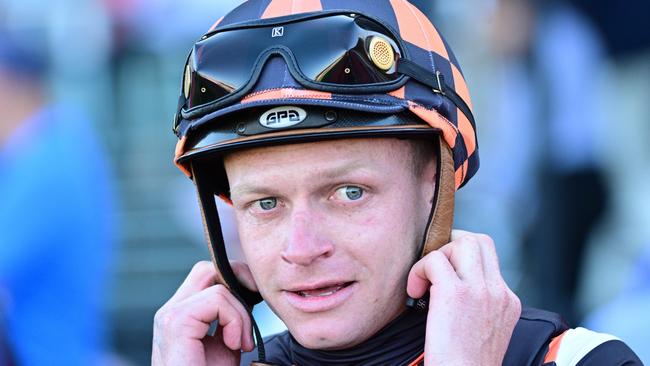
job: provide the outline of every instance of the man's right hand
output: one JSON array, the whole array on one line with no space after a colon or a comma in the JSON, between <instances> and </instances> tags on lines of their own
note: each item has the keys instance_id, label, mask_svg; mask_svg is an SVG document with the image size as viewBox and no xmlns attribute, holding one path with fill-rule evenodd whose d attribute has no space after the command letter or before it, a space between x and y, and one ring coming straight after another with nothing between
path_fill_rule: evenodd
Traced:
<instances>
[{"instance_id":1,"label":"man's right hand","mask_svg":"<svg viewBox=\"0 0 650 366\"><path fill-rule=\"evenodd\" d=\"M241 351L252 351L254 347L250 317L244 307L225 286L216 283L216 270L211 262L203 261L196 264L173 296L157 312L154 319L152 354L152 365L158 366L169 365L207 365L234 366L239 365ZM247 266L240 263L232 263L234 272L247 287L256 290L255 286ZM207 335L210 325L213 321L218 321L217 333L213 336Z\"/></svg>"}]
</instances>

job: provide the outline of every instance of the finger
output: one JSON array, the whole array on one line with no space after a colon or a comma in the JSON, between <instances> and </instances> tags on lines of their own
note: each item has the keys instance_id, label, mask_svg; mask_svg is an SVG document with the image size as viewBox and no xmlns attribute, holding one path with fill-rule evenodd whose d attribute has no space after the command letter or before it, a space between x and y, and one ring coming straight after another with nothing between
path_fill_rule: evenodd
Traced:
<instances>
[{"instance_id":1,"label":"finger","mask_svg":"<svg viewBox=\"0 0 650 366\"><path fill-rule=\"evenodd\" d=\"M184 335L196 339L203 339L207 334L210 325L215 319L222 330L224 343L229 349L234 350L242 349L242 344L248 348L253 343L251 338L249 343L247 339L251 337L251 324L246 310L223 285L215 285L192 296L177 304L175 308L179 309L176 331L180 332Z\"/></svg>"},{"instance_id":2,"label":"finger","mask_svg":"<svg viewBox=\"0 0 650 366\"><path fill-rule=\"evenodd\" d=\"M255 346L253 338L252 329L252 325L251 316L249 312L245 306L236 298L232 294L227 288L221 289L227 293L226 300L241 314L242 318L243 331L241 337L242 349L246 351L251 351Z\"/></svg>"},{"instance_id":3,"label":"finger","mask_svg":"<svg viewBox=\"0 0 650 366\"><path fill-rule=\"evenodd\" d=\"M407 282L407 294L413 298L421 298L432 287L439 287L443 288L449 286L454 286L460 279L448 259L447 256L438 250L431 252L417 262L411 269L408 275Z\"/></svg>"},{"instance_id":4,"label":"finger","mask_svg":"<svg viewBox=\"0 0 650 366\"><path fill-rule=\"evenodd\" d=\"M204 338L203 341L205 352L205 365L240 365L241 357L241 350L235 350L235 351L228 349L228 352L224 352L224 342L221 328L219 328L214 336Z\"/></svg>"},{"instance_id":5,"label":"finger","mask_svg":"<svg viewBox=\"0 0 650 366\"><path fill-rule=\"evenodd\" d=\"M230 264L237 278L241 284L248 289L252 291L258 292L259 291L256 284L249 267L246 263L239 261L231 261Z\"/></svg>"},{"instance_id":6,"label":"finger","mask_svg":"<svg viewBox=\"0 0 650 366\"><path fill-rule=\"evenodd\" d=\"M445 254L461 280L465 280L474 285L480 285L485 283L480 245L477 239L477 234L470 234L466 235L460 235L454 240L447 245L440 248L439 251Z\"/></svg>"},{"instance_id":7,"label":"finger","mask_svg":"<svg viewBox=\"0 0 650 366\"><path fill-rule=\"evenodd\" d=\"M468 231L457 229L453 229L451 235L451 241L454 241L466 236L472 235L473 233Z\"/></svg>"},{"instance_id":8,"label":"finger","mask_svg":"<svg viewBox=\"0 0 650 366\"><path fill-rule=\"evenodd\" d=\"M178 303L199 292L216 284L216 270L212 262L206 261L200 261L195 264L188 275L172 297L166 303L170 305Z\"/></svg>"},{"instance_id":9,"label":"finger","mask_svg":"<svg viewBox=\"0 0 650 366\"><path fill-rule=\"evenodd\" d=\"M479 246L482 258L483 270L486 283L491 286L501 286L504 282L500 269L498 257L493 239L486 235L479 235L480 246Z\"/></svg>"}]
</instances>

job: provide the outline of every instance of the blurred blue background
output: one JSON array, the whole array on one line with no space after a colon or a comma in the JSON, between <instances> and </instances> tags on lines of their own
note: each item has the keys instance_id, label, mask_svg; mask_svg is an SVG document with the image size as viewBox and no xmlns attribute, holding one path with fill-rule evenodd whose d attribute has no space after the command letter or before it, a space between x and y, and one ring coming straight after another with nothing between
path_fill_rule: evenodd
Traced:
<instances>
[{"instance_id":1,"label":"blurred blue background","mask_svg":"<svg viewBox=\"0 0 650 366\"><path fill-rule=\"evenodd\" d=\"M192 184L170 163L176 140L170 129L185 58L190 46L221 16L241 2L237 0L59 0L1 0L0 5L0 365L144 365L149 363L153 313L169 298L195 262L208 258ZM627 341L645 362L650 362L650 159L650 27L646 26L650 5L644 0L617 2L598 0L463 0L459 1L414 1L438 25L458 56L471 89L477 119L482 165L478 175L457 196L456 227L491 234L497 245L505 277L526 304L562 312L572 323L615 334ZM265 333L271 333L281 325L262 308L256 311ZM227 239L235 256L237 239L232 221L226 214Z\"/></svg>"}]
</instances>

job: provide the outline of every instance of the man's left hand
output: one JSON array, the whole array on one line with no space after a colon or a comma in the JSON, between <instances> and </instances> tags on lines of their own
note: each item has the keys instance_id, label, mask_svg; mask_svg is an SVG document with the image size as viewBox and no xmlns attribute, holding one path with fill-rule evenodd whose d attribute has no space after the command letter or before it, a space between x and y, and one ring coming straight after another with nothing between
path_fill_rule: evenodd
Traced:
<instances>
[{"instance_id":1,"label":"man's left hand","mask_svg":"<svg viewBox=\"0 0 650 366\"><path fill-rule=\"evenodd\" d=\"M430 295L425 344L425 365L501 365L514 329L521 312L521 304L519 299L509 288L501 275L494 244L489 236L457 230L453 230L450 243L426 255L413 266L408 277L407 290L409 297L420 298L429 290Z\"/></svg>"}]
</instances>

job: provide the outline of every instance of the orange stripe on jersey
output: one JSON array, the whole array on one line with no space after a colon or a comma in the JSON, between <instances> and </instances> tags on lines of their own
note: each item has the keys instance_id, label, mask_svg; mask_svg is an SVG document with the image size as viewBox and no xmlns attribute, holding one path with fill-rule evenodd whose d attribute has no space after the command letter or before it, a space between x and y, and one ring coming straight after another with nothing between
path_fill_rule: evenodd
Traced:
<instances>
[{"instance_id":1,"label":"orange stripe on jersey","mask_svg":"<svg viewBox=\"0 0 650 366\"><path fill-rule=\"evenodd\" d=\"M222 17L220 18L212 25L208 31L209 32L214 31L223 19L225 17Z\"/></svg>"},{"instance_id":2,"label":"orange stripe on jersey","mask_svg":"<svg viewBox=\"0 0 650 366\"><path fill-rule=\"evenodd\" d=\"M549 349L545 357L544 362L544 363L548 363L556 361L558 354L559 349L563 338L567 332L568 331L566 331L561 334L560 335L553 338L549 345Z\"/></svg>"},{"instance_id":3,"label":"orange stripe on jersey","mask_svg":"<svg viewBox=\"0 0 650 366\"><path fill-rule=\"evenodd\" d=\"M451 65L454 82L454 88L456 92L467 104L471 111L473 111L473 108L471 99L467 85L465 80L463 76L456 66L452 62Z\"/></svg>"},{"instance_id":4,"label":"orange stripe on jersey","mask_svg":"<svg viewBox=\"0 0 650 366\"><path fill-rule=\"evenodd\" d=\"M400 36L405 40L423 49L436 52L447 59L449 59L448 53L440 36L436 29L426 16L415 6L404 0L390 0L393 9L398 22Z\"/></svg>"},{"instance_id":5,"label":"orange stripe on jersey","mask_svg":"<svg viewBox=\"0 0 650 366\"><path fill-rule=\"evenodd\" d=\"M292 98L307 99L332 99L332 93L309 90L286 88L281 89L272 89L250 94L242 99L241 103L248 103L261 100L282 99Z\"/></svg>"},{"instance_id":6,"label":"orange stripe on jersey","mask_svg":"<svg viewBox=\"0 0 650 366\"><path fill-rule=\"evenodd\" d=\"M422 354L409 364L408 366L419 366L424 360L424 353L422 353Z\"/></svg>"},{"instance_id":7,"label":"orange stripe on jersey","mask_svg":"<svg viewBox=\"0 0 650 366\"><path fill-rule=\"evenodd\" d=\"M457 109L457 113L458 127L463 137L467 152L468 157L472 155L476 149L476 142L474 130L470 122L460 109Z\"/></svg>"},{"instance_id":8,"label":"orange stripe on jersey","mask_svg":"<svg viewBox=\"0 0 650 366\"><path fill-rule=\"evenodd\" d=\"M272 0L270 4L267 7L262 15L262 19L270 18L294 14L315 11L322 11L322 5L320 0Z\"/></svg>"}]
</instances>

